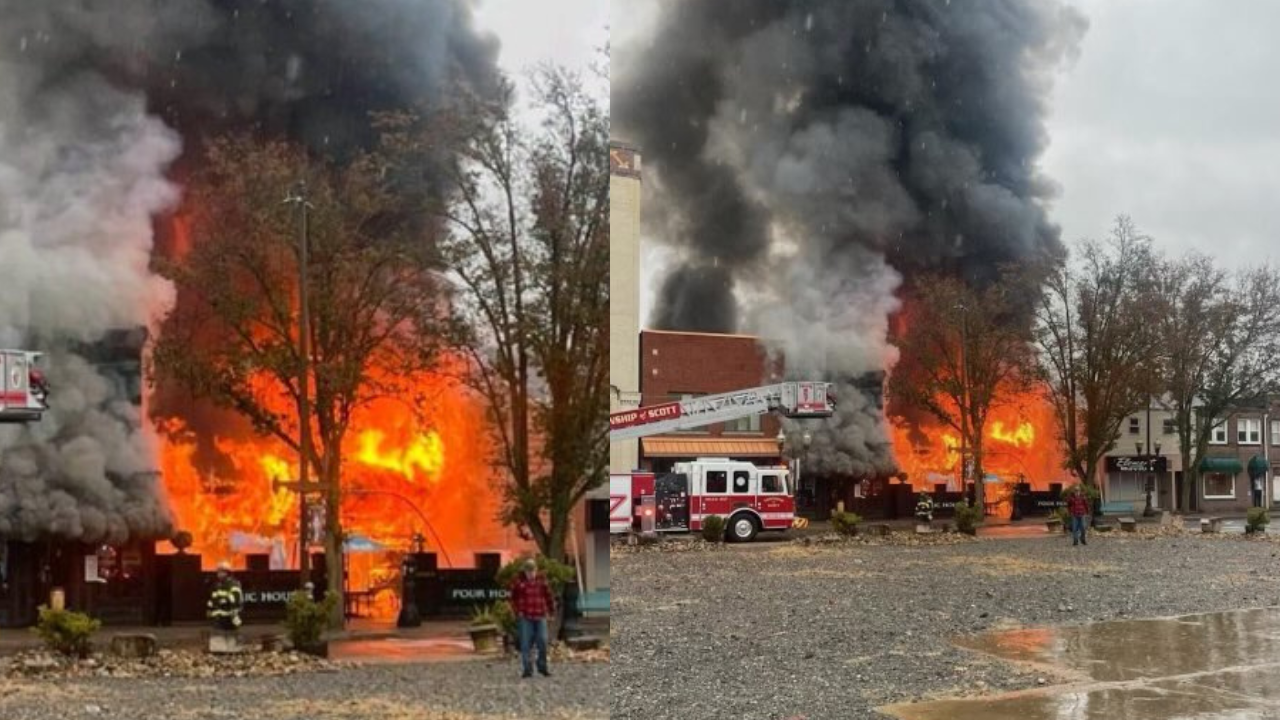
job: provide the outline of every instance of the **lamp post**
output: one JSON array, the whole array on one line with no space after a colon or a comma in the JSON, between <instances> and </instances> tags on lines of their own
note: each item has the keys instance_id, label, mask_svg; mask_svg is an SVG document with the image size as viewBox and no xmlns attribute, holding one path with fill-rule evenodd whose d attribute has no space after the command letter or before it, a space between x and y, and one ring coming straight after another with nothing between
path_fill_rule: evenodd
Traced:
<instances>
[{"instance_id":1,"label":"lamp post","mask_svg":"<svg viewBox=\"0 0 1280 720\"><path fill-rule=\"evenodd\" d=\"M1144 486L1145 500L1144 517L1150 517L1154 515L1153 500L1152 496L1154 491L1154 468L1160 453L1160 444L1156 443L1153 447L1149 445L1144 447L1144 443L1140 441L1134 443L1138 454L1144 460L1145 480ZM1144 451L1144 449L1153 449L1154 453Z\"/></svg>"},{"instance_id":2,"label":"lamp post","mask_svg":"<svg viewBox=\"0 0 1280 720\"><path fill-rule=\"evenodd\" d=\"M307 199L307 187L305 181L300 181L283 203L298 205L300 217L300 230L298 246L299 318L299 354L300 358L298 383L299 437L299 474L298 487L300 524L299 529L299 559L300 585L304 587L310 582L308 529L309 517L307 493L311 486L309 482L309 467L311 452L310 376L311 370L309 295L308 282L309 248L309 222L308 211L312 206Z\"/></svg>"}]
</instances>

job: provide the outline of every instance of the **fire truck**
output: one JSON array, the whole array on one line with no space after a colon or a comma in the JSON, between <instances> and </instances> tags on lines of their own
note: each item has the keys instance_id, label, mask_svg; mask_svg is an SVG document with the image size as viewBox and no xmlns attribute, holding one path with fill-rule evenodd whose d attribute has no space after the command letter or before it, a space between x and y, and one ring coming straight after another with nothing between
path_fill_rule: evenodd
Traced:
<instances>
[{"instance_id":1,"label":"fire truck","mask_svg":"<svg viewBox=\"0 0 1280 720\"><path fill-rule=\"evenodd\" d=\"M0 350L0 424L39 422L48 407L49 387L43 375L35 366L41 353L19 350Z\"/></svg>"},{"instance_id":2,"label":"fire truck","mask_svg":"<svg viewBox=\"0 0 1280 720\"><path fill-rule=\"evenodd\" d=\"M752 463L721 458L699 458L690 462L677 463L669 474L638 472L610 475L610 533L617 534L635 530L665 532L700 532L704 519L713 515L726 519L729 539L741 542L751 541L761 531L786 531L795 521L794 491L787 467L759 467ZM771 412L793 419L825 418L834 414L835 401L831 383L800 380L611 413L610 421L611 442L679 431Z\"/></svg>"}]
</instances>

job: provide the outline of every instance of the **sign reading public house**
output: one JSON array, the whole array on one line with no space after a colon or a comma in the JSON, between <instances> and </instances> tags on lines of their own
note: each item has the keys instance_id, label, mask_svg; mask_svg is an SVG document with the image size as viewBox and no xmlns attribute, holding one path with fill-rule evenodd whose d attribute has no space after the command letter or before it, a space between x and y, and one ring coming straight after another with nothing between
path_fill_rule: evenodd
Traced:
<instances>
[{"instance_id":1,"label":"sign reading public house","mask_svg":"<svg viewBox=\"0 0 1280 720\"><path fill-rule=\"evenodd\" d=\"M1167 458L1163 456L1152 457L1140 456L1108 456L1106 460L1106 469L1110 471L1144 473L1167 473Z\"/></svg>"}]
</instances>

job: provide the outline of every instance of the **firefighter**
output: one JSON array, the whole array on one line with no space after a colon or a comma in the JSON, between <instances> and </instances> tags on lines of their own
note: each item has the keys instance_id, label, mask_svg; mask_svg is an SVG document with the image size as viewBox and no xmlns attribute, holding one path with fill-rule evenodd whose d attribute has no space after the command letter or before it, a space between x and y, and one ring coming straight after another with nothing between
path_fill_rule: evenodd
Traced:
<instances>
[{"instance_id":1,"label":"firefighter","mask_svg":"<svg viewBox=\"0 0 1280 720\"><path fill-rule=\"evenodd\" d=\"M230 632L237 631L242 622L240 615L243 605L243 592L241 586L230 573L230 565L223 561L217 568L217 583L208 601L208 615L217 629Z\"/></svg>"}]
</instances>

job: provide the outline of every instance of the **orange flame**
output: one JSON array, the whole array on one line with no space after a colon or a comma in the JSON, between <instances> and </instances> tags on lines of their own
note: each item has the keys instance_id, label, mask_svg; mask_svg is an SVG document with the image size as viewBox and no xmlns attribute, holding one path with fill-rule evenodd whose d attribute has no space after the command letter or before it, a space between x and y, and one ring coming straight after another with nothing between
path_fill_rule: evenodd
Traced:
<instances>
[{"instance_id":1,"label":"orange flame","mask_svg":"<svg viewBox=\"0 0 1280 720\"><path fill-rule=\"evenodd\" d=\"M525 544L498 520L498 479L491 464L486 421L481 401L443 374L413 377L411 391L366 403L354 413L343 451L341 516L347 536L359 535L394 552L408 549L415 535L423 535L442 567L472 567L474 553L517 550ZM297 493L281 484L298 479L296 451L274 438L231 432L204 444L216 448L217 464L202 456L200 439L177 419L163 422L162 472L179 528L193 533L193 552L200 552L206 568L224 560L239 564L246 553L269 553L277 564L296 569L299 514ZM397 570L393 557L374 554L379 560L349 558L350 585L388 583ZM278 414L291 415L287 400L264 382L258 398ZM406 397L430 397L428 414L403 401Z\"/></svg>"},{"instance_id":2,"label":"orange flame","mask_svg":"<svg viewBox=\"0 0 1280 720\"><path fill-rule=\"evenodd\" d=\"M1021 481L1030 483L1034 489L1045 490L1050 483L1071 482L1063 465L1063 454L1059 445L1053 406L1037 393L1029 393L1001 398L1000 404L992 409L985 431L983 469L988 479L997 479L1002 487ZM892 435L895 453L900 469L907 474L909 483L919 492L932 492L937 485L946 485L949 491L958 491L963 450L959 435L954 429L936 424L913 428L895 422Z\"/></svg>"}]
</instances>

